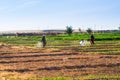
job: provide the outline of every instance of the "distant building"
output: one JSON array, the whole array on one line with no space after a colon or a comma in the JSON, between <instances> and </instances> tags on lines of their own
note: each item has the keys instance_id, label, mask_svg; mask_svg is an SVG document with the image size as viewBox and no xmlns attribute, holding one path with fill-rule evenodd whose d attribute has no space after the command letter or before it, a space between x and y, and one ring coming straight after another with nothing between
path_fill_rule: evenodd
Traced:
<instances>
[{"instance_id":1,"label":"distant building","mask_svg":"<svg viewBox=\"0 0 120 80\"><path fill-rule=\"evenodd\" d=\"M43 32L50 33L65 33L65 30L43 30Z\"/></svg>"}]
</instances>

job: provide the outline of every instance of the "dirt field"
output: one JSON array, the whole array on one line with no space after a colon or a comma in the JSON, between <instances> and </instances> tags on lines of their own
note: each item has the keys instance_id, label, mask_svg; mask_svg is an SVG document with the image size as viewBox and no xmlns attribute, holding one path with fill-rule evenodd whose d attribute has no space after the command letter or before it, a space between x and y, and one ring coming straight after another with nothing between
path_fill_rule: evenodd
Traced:
<instances>
[{"instance_id":1,"label":"dirt field","mask_svg":"<svg viewBox=\"0 0 120 80\"><path fill-rule=\"evenodd\" d=\"M60 51L56 49L50 48L44 48L46 49L40 48L42 49L36 48L25 47L9 46L0 46L0 76L14 76L31 77L37 77L41 78L46 77L57 77L61 76L68 77L78 77L93 74L106 74L110 75L115 74L120 74L120 56L116 55L104 55L92 54L88 54L84 52L74 52L70 50L62 50Z\"/></svg>"}]
</instances>

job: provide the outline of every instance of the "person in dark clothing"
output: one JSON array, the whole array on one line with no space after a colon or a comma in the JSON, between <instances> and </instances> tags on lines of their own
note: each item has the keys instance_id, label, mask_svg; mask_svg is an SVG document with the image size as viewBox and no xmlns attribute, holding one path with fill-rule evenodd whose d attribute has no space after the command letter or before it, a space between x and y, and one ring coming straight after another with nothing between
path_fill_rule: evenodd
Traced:
<instances>
[{"instance_id":1,"label":"person in dark clothing","mask_svg":"<svg viewBox=\"0 0 120 80\"><path fill-rule=\"evenodd\" d=\"M44 36L42 36L42 40L41 40L43 45L43 49L46 45L46 37Z\"/></svg>"},{"instance_id":2,"label":"person in dark clothing","mask_svg":"<svg viewBox=\"0 0 120 80\"><path fill-rule=\"evenodd\" d=\"M90 42L91 44L95 44L94 41L94 36L93 33L90 37Z\"/></svg>"}]
</instances>

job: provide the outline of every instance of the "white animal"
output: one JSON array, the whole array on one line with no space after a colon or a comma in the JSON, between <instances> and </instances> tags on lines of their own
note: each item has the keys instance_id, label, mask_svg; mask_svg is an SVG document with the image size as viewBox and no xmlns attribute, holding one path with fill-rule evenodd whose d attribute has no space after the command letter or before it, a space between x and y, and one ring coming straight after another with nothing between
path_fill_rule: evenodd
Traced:
<instances>
[{"instance_id":1,"label":"white animal","mask_svg":"<svg viewBox=\"0 0 120 80\"><path fill-rule=\"evenodd\" d=\"M80 41L80 46L85 46L85 44L83 40Z\"/></svg>"},{"instance_id":2,"label":"white animal","mask_svg":"<svg viewBox=\"0 0 120 80\"><path fill-rule=\"evenodd\" d=\"M80 46L89 46L90 44L91 43L86 40L81 40L80 42Z\"/></svg>"}]
</instances>

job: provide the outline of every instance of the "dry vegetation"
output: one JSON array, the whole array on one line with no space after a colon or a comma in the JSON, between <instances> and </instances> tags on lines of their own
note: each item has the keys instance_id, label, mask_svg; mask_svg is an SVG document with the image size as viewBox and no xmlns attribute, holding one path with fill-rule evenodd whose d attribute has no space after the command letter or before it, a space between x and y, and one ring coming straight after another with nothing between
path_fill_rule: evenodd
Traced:
<instances>
[{"instance_id":1,"label":"dry vegetation","mask_svg":"<svg viewBox=\"0 0 120 80\"><path fill-rule=\"evenodd\" d=\"M0 48L0 75L1 79L4 77L21 78L23 79L31 77L43 78L46 77L57 77L61 76L66 77L78 77L95 74L106 74L111 75L120 74L120 56L118 55L111 55L93 54L88 54L87 52L83 52L72 50L72 48L68 49L64 48L60 49L52 48L37 48L21 46L15 46L5 45L1 45Z\"/></svg>"}]
</instances>

